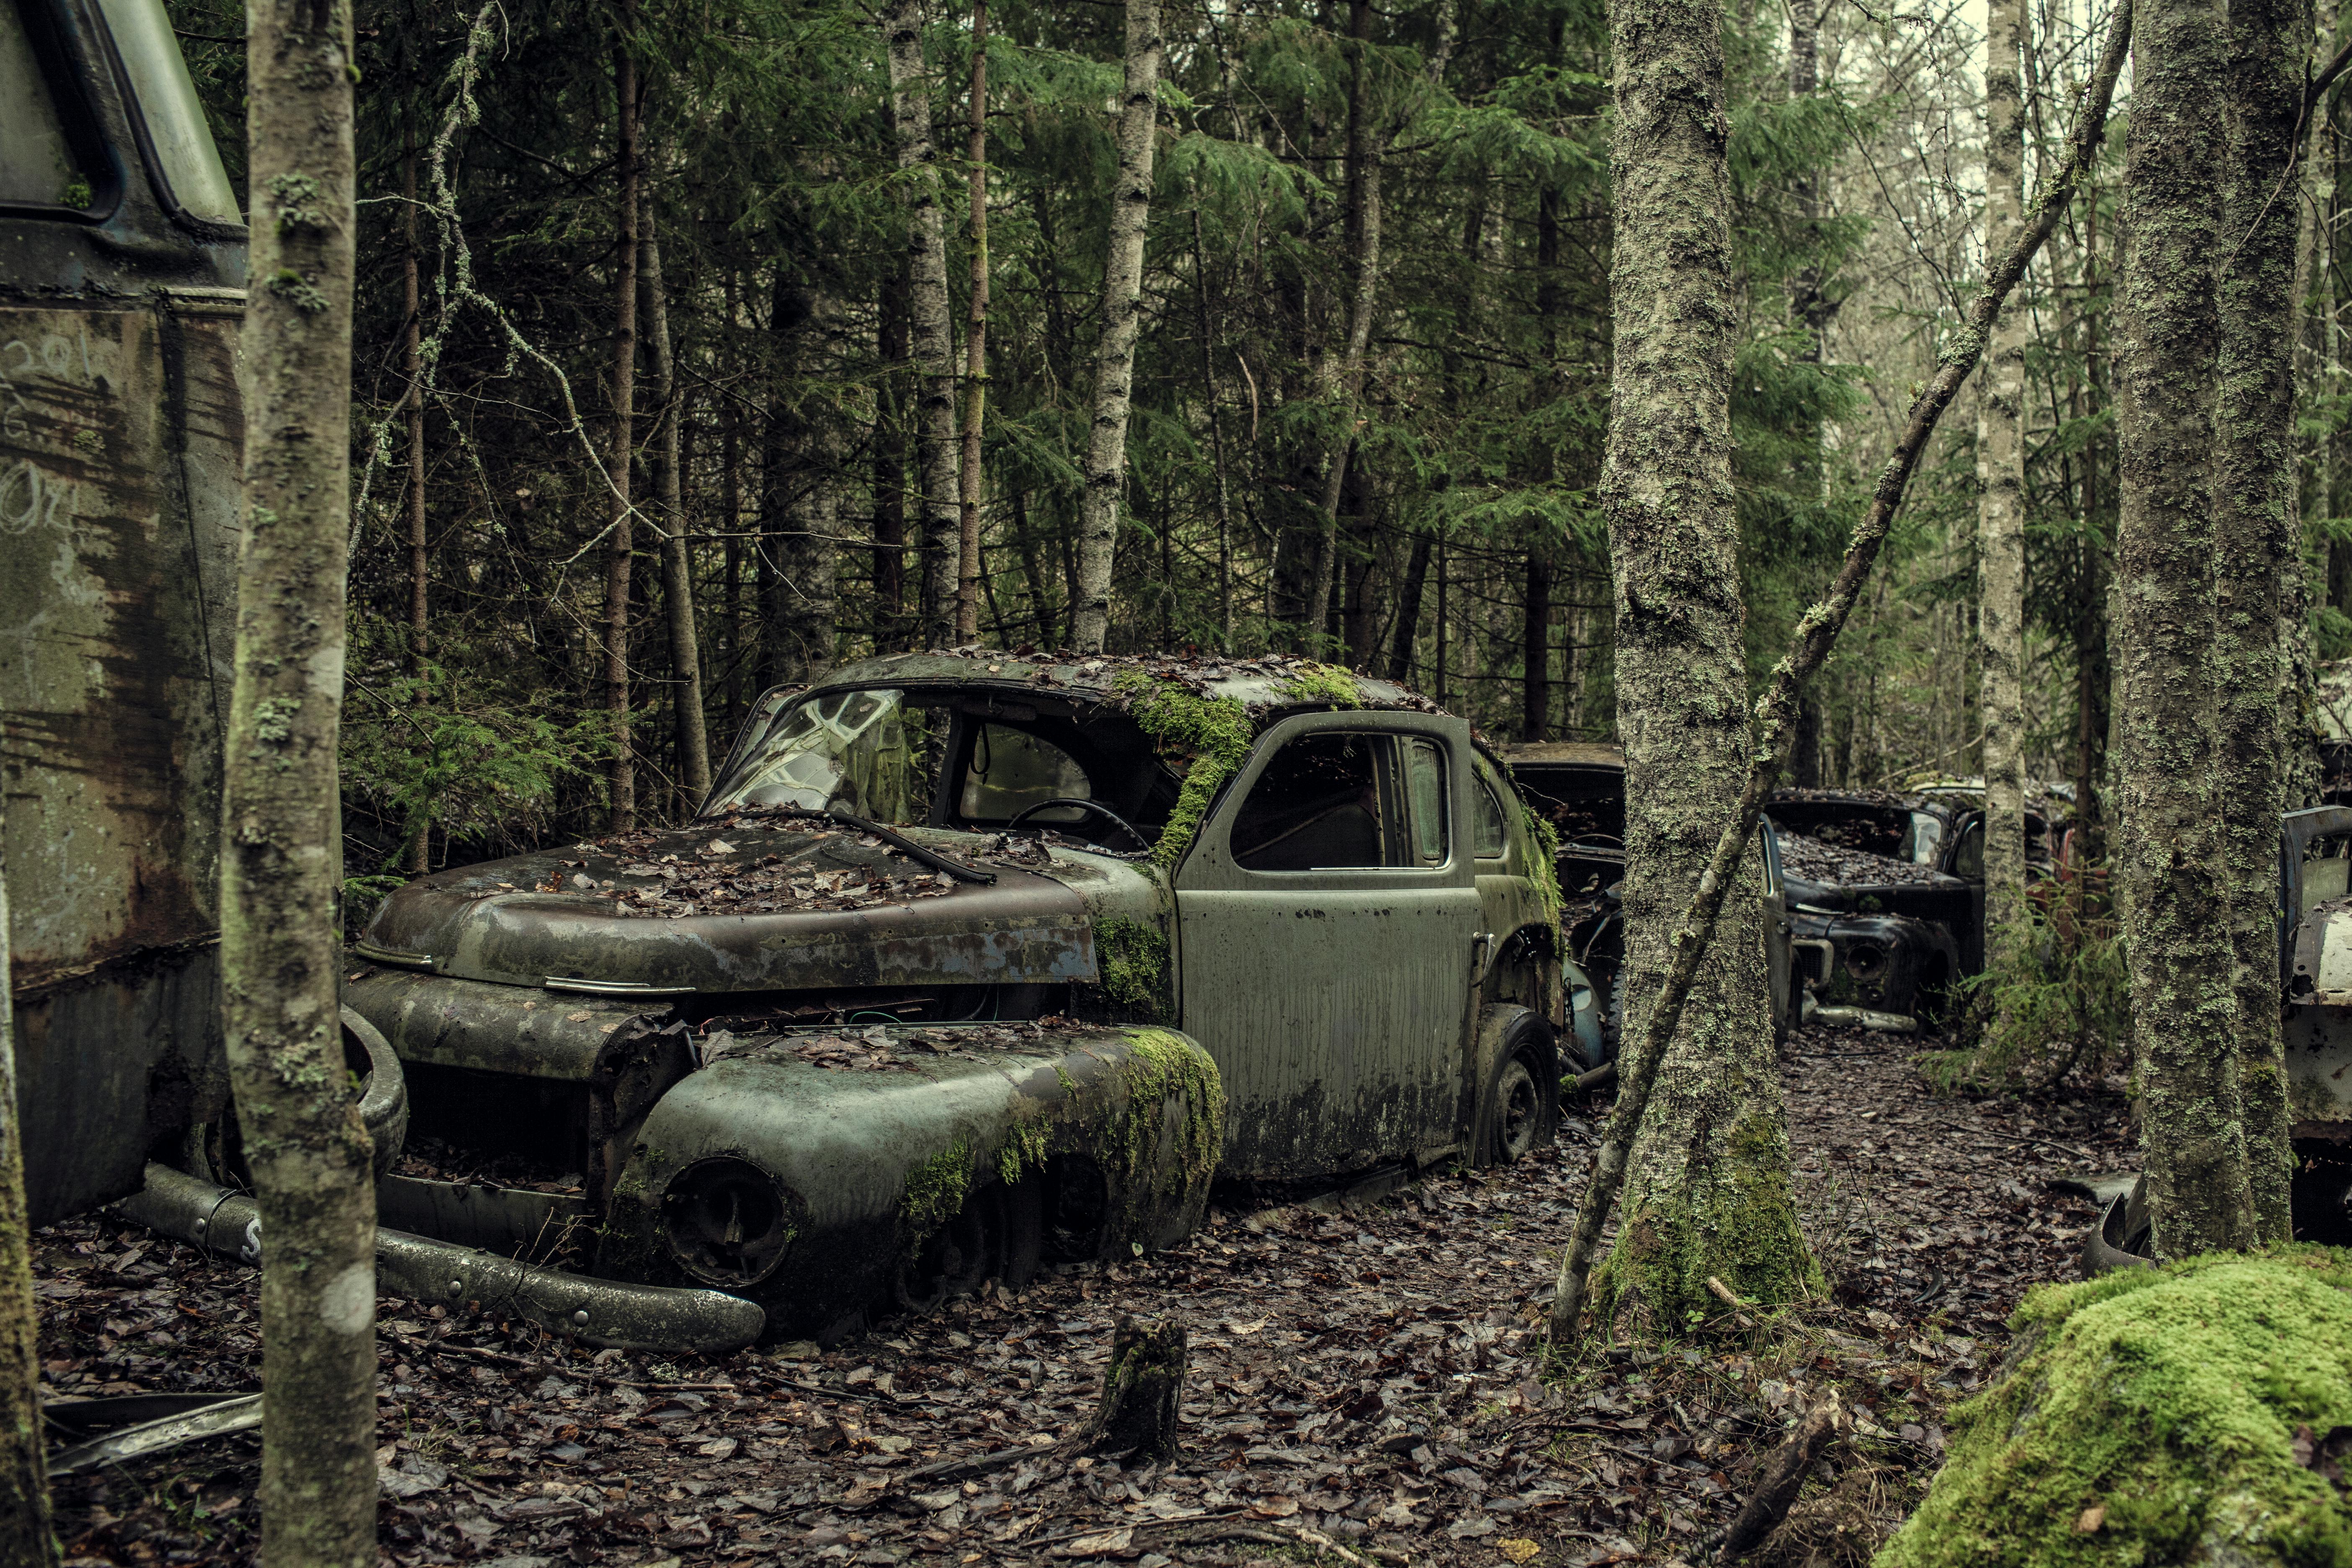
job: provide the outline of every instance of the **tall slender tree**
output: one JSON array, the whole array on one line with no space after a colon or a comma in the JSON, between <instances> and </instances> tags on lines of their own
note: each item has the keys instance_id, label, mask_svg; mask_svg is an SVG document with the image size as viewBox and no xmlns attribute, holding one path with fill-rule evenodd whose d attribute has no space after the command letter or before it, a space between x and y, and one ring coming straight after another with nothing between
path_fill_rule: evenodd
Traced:
<instances>
[{"instance_id":1,"label":"tall slender tree","mask_svg":"<svg viewBox=\"0 0 2352 1568\"><path fill-rule=\"evenodd\" d=\"M2276 897L2277 821L2284 800L2282 691L2287 687L2281 611L2288 578L2303 570L2293 531L2294 356L2297 319L2295 214L2280 194L2291 177L2303 101L2303 60L2312 25L2308 0L2231 0L2228 7L2230 110L2221 237L2223 247L2219 295L2218 459L2213 495L2217 602L2215 655L2220 728L2214 784L2226 882L2246 1170L2257 1235L2267 1243L2291 1239L2288 1190L2292 1163L2281 1030Z\"/></svg>"},{"instance_id":2,"label":"tall slender tree","mask_svg":"<svg viewBox=\"0 0 2352 1568\"><path fill-rule=\"evenodd\" d=\"M961 436L957 630L961 641L977 639L980 578L982 567L981 514L984 498L982 454L987 388L986 344L990 291L987 195L987 47L989 19L986 0L972 0L967 149L971 268L966 333L965 393Z\"/></svg>"},{"instance_id":3,"label":"tall slender tree","mask_svg":"<svg viewBox=\"0 0 2352 1568\"><path fill-rule=\"evenodd\" d=\"M2025 503L2022 426L2029 316L2022 302L2012 300L1997 317L1987 350L1978 427L1978 657L1985 790L1984 856L1986 941L1995 946L2017 941L2025 914L2024 731ZM2021 73L2028 26L2025 0L1990 0L1987 32L1985 237L1988 258L2002 255L2024 222L2024 110Z\"/></svg>"},{"instance_id":4,"label":"tall slender tree","mask_svg":"<svg viewBox=\"0 0 2352 1568\"><path fill-rule=\"evenodd\" d=\"M660 242L648 200L640 216L639 313L646 327L652 401L656 427L652 441L653 489L660 532L664 616L672 670L673 721L682 805L690 812L709 790L711 778L694 583L685 500L681 439L684 408L678 386Z\"/></svg>"},{"instance_id":5,"label":"tall slender tree","mask_svg":"<svg viewBox=\"0 0 2352 1568\"><path fill-rule=\"evenodd\" d=\"M252 0L247 24L251 278L246 328L245 502L231 710L225 742L222 923L223 1022L236 1108L257 1191L265 1248L260 1302L266 1387L260 1493L263 1562L270 1568L375 1568L374 1205L370 1141L350 1089L339 1019L341 850L336 769L346 641L352 318L355 230L352 9L299 0Z\"/></svg>"},{"instance_id":6,"label":"tall slender tree","mask_svg":"<svg viewBox=\"0 0 2352 1568\"><path fill-rule=\"evenodd\" d=\"M919 646L943 646L953 642L961 548L960 491L952 336L940 180L932 132L930 96L923 47L921 0L895 0L885 18L893 121L908 226L909 355L916 378L915 421L921 499Z\"/></svg>"},{"instance_id":7,"label":"tall slender tree","mask_svg":"<svg viewBox=\"0 0 2352 1568\"><path fill-rule=\"evenodd\" d=\"M2130 328L2121 359L2116 727L2123 831L2110 839L2119 878L2156 1245L2165 1257L2248 1247L2255 1234L2244 1135L2231 966L2214 962L2214 933L2227 931L2231 911L2218 838L2218 717L2212 668L2215 634L2216 377L2221 362L2216 271L2223 246L2220 194L2226 163L2230 30L2222 0L2137 0L2133 98L2126 147L2124 304Z\"/></svg>"},{"instance_id":8,"label":"tall slender tree","mask_svg":"<svg viewBox=\"0 0 2352 1568\"><path fill-rule=\"evenodd\" d=\"M1079 651L1101 651L1108 625L1111 583L1126 479L1126 443L1132 402L1132 376L1139 330L1141 280L1151 198L1160 76L1163 54L1159 0L1126 0L1125 80L1117 137L1118 161L1103 283L1101 331L1096 359L1079 542L1073 641Z\"/></svg>"},{"instance_id":9,"label":"tall slender tree","mask_svg":"<svg viewBox=\"0 0 2352 1568\"><path fill-rule=\"evenodd\" d=\"M409 647L412 673L422 694L428 676L429 637L428 568L429 544L425 484L427 472L424 369L422 360L420 266L416 218L416 155L413 146L404 150L402 163L403 272L405 325L403 336L403 371L406 384L407 512L410 561ZM430 818L419 818L415 826L409 869L419 876L431 870Z\"/></svg>"},{"instance_id":10,"label":"tall slender tree","mask_svg":"<svg viewBox=\"0 0 2352 1568\"><path fill-rule=\"evenodd\" d=\"M1324 635L1339 552L1339 503L1357 446L1357 426L1365 359L1378 299L1382 230L1381 167L1386 137L1376 119L1370 46L1371 0L1350 0L1349 44L1350 71L1345 163L1345 241L1349 257L1351 283L1343 345L1337 359L1327 356L1328 391L1338 403L1337 426L1327 461L1309 596L1304 620L1310 647Z\"/></svg>"},{"instance_id":11,"label":"tall slender tree","mask_svg":"<svg viewBox=\"0 0 2352 1568\"><path fill-rule=\"evenodd\" d=\"M52 1528L43 1446L45 1432L39 1395L38 1316L31 1266L29 1217L16 1078L6 868L0 860L0 1561L30 1568L55 1568L59 1552Z\"/></svg>"},{"instance_id":12,"label":"tall slender tree","mask_svg":"<svg viewBox=\"0 0 2352 1568\"><path fill-rule=\"evenodd\" d=\"M634 401L637 342L637 271L639 260L640 177L635 0L618 0L612 55L616 108L615 161L618 184L615 205L614 278L613 297L614 341L610 372L611 428L606 458L610 507L603 651L605 705L614 732L608 776L611 831L623 834L635 828L636 807L628 655L634 548L632 468L635 447Z\"/></svg>"},{"instance_id":13,"label":"tall slender tree","mask_svg":"<svg viewBox=\"0 0 2352 1568\"><path fill-rule=\"evenodd\" d=\"M1611 12L1616 123L1611 161L1617 205L1611 279L1616 351L1601 489L1614 573L1619 726L1626 753L1626 1036L1641 1033L1680 942L1679 923L1740 800L1752 753L1731 458L1730 390L1738 318L1733 293L1722 9L1709 0L1617 0ZM1692 1311L1710 1312L1710 1278L1758 1300L1792 1300L1819 1278L1796 1221L1756 900L1744 898L1719 912L1627 1165L1620 1239L1594 1279L1596 1305L1650 1332L1675 1332Z\"/></svg>"}]
</instances>

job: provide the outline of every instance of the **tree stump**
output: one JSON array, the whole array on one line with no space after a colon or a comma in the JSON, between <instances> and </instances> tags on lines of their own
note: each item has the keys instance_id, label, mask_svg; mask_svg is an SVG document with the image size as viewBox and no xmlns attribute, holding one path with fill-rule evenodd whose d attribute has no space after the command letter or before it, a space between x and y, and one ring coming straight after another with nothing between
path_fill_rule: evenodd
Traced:
<instances>
[{"instance_id":1,"label":"tree stump","mask_svg":"<svg viewBox=\"0 0 2352 1568\"><path fill-rule=\"evenodd\" d=\"M1183 1385L1189 1361L1189 1335L1182 1322L1173 1320L1139 1320L1122 1314L1115 1324L1112 1347L1097 1409L1078 1442L1088 1452L1114 1454L1124 1461L1141 1457L1163 1462L1175 1455Z\"/></svg>"}]
</instances>

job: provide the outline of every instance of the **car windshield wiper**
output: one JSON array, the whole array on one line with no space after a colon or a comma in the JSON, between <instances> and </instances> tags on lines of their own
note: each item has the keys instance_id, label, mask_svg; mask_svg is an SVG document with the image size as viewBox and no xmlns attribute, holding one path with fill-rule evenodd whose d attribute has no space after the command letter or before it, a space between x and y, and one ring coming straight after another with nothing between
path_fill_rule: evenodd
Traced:
<instances>
[{"instance_id":1,"label":"car windshield wiper","mask_svg":"<svg viewBox=\"0 0 2352 1568\"><path fill-rule=\"evenodd\" d=\"M992 885L997 879L996 876L951 858L907 837L887 827L834 807L815 814L858 831L873 835L907 856L958 880L981 885Z\"/></svg>"}]
</instances>

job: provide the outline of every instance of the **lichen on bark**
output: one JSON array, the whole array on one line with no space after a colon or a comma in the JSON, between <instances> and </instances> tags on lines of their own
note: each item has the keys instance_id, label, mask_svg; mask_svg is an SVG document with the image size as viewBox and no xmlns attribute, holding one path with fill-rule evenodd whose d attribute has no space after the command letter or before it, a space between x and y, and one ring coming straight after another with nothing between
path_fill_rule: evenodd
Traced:
<instances>
[{"instance_id":1,"label":"lichen on bark","mask_svg":"<svg viewBox=\"0 0 2352 1568\"><path fill-rule=\"evenodd\" d=\"M2285 584L2299 566L2293 545L2291 448L2296 216L2277 191L2292 169L2300 115L2307 9L2296 0L2234 0L2228 7L2233 99L2221 231L2231 246L2220 275L2215 510L2217 634L2213 648L2219 726L2215 782L2225 884L2246 1172L2257 1234L2267 1242L2290 1239L2289 1186L2292 1165L2281 1029L2276 923L2278 818L2284 803L2281 692L2289 689L2281 629Z\"/></svg>"},{"instance_id":2,"label":"lichen on bark","mask_svg":"<svg viewBox=\"0 0 2352 1568\"><path fill-rule=\"evenodd\" d=\"M1732 284L1721 8L1694 0L1622 0L1612 8L1616 123L1612 153L1617 227L1612 275L1616 359L1601 489L1614 572L1619 723L1627 754L1627 1038L1637 1038L1671 961L1675 923L1697 886L1746 783L1751 752L1730 446L1729 384L1738 322ZM1664 1057L1626 1170L1620 1239L1596 1277L1594 1300L1604 1310L1637 1308L1633 1328L1672 1334L1710 1310L1710 1275L1755 1300L1783 1301L1809 1290L1816 1274L1794 1216L1756 900L1726 903Z\"/></svg>"},{"instance_id":3,"label":"lichen on bark","mask_svg":"<svg viewBox=\"0 0 2352 1568\"><path fill-rule=\"evenodd\" d=\"M354 164L350 6L257 0L248 14L252 276L300 275L317 301L253 290L246 321L246 527L241 553L233 692L224 761L222 952L226 1051L267 1244L260 1294L266 1401L260 1489L264 1563L374 1568L376 1509L373 1306L374 1210L370 1143L344 1069L339 1008L337 745L345 648ZM279 211L278 193L293 193L297 208Z\"/></svg>"},{"instance_id":4,"label":"lichen on bark","mask_svg":"<svg viewBox=\"0 0 2352 1568\"><path fill-rule=\"evenodd\" d=\"M2230 920L2221 843L2216 689L2215 387L2220 366L2216 269L2224 247L2220 197L2226 139L2228 16L2222 0L2138 0L2135 26L2133 97L2126 147L2126 235L2120 301L2131 323L2120 363L2116 752L2123 831L2113 837L2131 987L2146 1167L2161 1256L2245 1247L2255 1237L2242 1125L2234 984L2221 936Z\"/></svg>"}]
</instances>

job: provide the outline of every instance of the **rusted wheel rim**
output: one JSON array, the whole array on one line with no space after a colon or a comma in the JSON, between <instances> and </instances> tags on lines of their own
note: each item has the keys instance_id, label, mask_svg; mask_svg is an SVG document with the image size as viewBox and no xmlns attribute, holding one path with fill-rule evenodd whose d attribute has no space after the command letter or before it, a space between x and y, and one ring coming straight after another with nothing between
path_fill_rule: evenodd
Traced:
<instances>
[{"instance_id":1,"label":"rusted wheel rim","mask_svg":"<svg viewBox=\"0 0 2352 1568\"><path fill-rule=\"evenodd\" d=\"M1540 1096L1536 1079L1523 1057L1514 1056L1503 1068L1497 1080L1495 1105L1495 1154L1502 1162L1513 1162L1526 1155L1537 1143L1543 1120Z\"/></svg>"}]
</instances>

